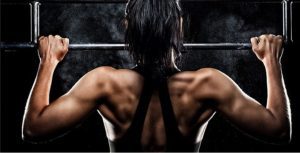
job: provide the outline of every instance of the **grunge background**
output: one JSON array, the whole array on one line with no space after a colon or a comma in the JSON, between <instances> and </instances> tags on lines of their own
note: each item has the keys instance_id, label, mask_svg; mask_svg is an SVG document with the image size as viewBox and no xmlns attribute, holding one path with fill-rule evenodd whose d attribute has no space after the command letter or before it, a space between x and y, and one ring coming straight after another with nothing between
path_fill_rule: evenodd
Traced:
<instances>
[{"instance_id":1,"label":"grunge background","mask_svg":"<svg viewBox=\"0 0 300 153\"><path fill-rule=\"evenodd\" d=\"M36 50L21 49L19 50L1 50L1 151L105 151L109 151L108 145L101 117L96 112L81 124L66 134L50 142L45 142L38 144L25 143L21 138L21 124L26 100L35 77L39 61ZM272 3L246 2L188 1L190 2L182 2L184 13L185 43L228 42L232 43L239 42L248 43L251 37L267 33L282 34L282 9L280 1ZM40 7L40 26L41 35L58 34L70 38L70 43L124 43L124 28L122 24L124 13L125 3L111 3L107 0L107 3L92 4L76 3L42 3ZM294 41L292 45L285 50L282 65L288 93L290 97L293 117L293 138L291 144L285 145L275 145L262 142L245 135L219 115L217 113L209 124L201 146L200 151L300 151L300 138L299 133L300 125L300 107L298 89L300 76L295 72L299 70L299 60L297 55L300 47L299 24L295 22L299 18L300 2L294 0L293 7L293 37ZM266 99L266 79L263 65L250 50L194 50L187 48L178 64L182 70L195 70L205 67L211 67L221 70L232 78L245 92L265 105ZM118 68L132 68L134 64L127 52L123 50L117 51L70 51L66 57L56 70L51 91L51 100L56 98L69 90L79 78L89 71L100 66L108 65ZM9 0L1 0L1 42L30 42L30 8L27 1L13 3Z\"/></svg>"}]
</instances>

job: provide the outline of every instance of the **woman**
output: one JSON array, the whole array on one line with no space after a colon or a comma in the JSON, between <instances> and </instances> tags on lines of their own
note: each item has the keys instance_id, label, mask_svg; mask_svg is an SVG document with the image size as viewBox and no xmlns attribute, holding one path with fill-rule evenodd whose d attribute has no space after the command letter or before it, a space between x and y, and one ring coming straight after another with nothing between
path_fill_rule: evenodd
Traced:
<instances>
[{"instance_id":1,"label":"woman","mask_svg":"<svg viewBox=\"0 0 300 153\"><path fill-rule=\"evenodd\" d=\"M58 36L39 37L39 49L40 63L38 73L28 100L24 115L23 126L23 139L36 140L47 139L64 132L82 121L93 111L97 110L103 119L111 151L198 151L207 125L215 112L219 112L230 121L242 130L253 136L266 140L290 142L291 134L291 118L289 102L281 70L282 36L267 35L251 38L252 48L258 59L262 61L266 70L268 94L267 107L263 106L245 93L227 76L218 70L207 68L196 71L180 72L175 63L176 58L180 58L180 51L183 39L181 10L178 0L128 0L125 19L126 27L126 41L129 45L128 49L133 56L137 65L134 69L115 69L111 67L99 67L89 72L80 79L69 92L50 103L49 94L54 70L59 62L63 60L68 51L69 39Z\"/></svg>"}]
</instances>

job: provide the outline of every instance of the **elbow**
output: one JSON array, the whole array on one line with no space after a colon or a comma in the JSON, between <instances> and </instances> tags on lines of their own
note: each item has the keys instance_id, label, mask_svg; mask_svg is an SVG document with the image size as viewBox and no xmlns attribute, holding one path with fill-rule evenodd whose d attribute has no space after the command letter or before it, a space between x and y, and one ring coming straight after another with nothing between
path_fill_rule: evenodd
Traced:
<instances>
[{"instance_id":1,"label":"elbow","mask_svg":"<svg viewBox=\"0 0 300 153\"><path fill-rule=\"evenodd\" d=\"M277 114L277 116L274 112L271 119L269 118L266 120L270 121L264 126L269 128L265 128L266 135L267 133L267 138L270 138L272 143L285 145L290 143L292 139L292 123L291 116L290 114L284 115Z\"/></svg>"},{"instance_id":2,"label":"elbow","mask_svg":"<svg viewBox=\"0 0 300 153\"><path fill-rule=\"evenodd\" d=\"M34 124L29 124L25 122L25 123L22 128L22 138L23 140L28 142L37 143L43 140L44 139L44 135L42 131L43 131L41 127Z\"/></svg>"},{"instance_id":3,"label":"elbow","mask_svg":"<svg viewBox=\"0 0 300 153\"><path fill-rule=\"evenodd\" d=\"M27 142L35 144L49 141L50 139L40 132L33 129L23 129L22 132L22 140Z\"/></svg>"},{"instance_id":4,"label":"elbow","mask_svg":"<svg viewBox=\"0 0 300 153\"><path fill-rule=\"evenodd\" d=\"M45 128L41 123L29 123L31 124L26 123L28 124L23 124L22 129L22 140L31 143L42 143L51 141L56 138L55 137L55 136L57 133L50 132L49 129Z\"/></svg>"},{"instance_id":5,"label":"elbow","mask_svg":"<svg viewBox=\"0 0 300 153\"><path fill-rule=\"evenodd\" d=\"M34 137L31 131L26 129L27 130L23 129L22 132L22 137L23 141L31 141Z\"/></svg>"},{"instance_id":6,"label":"elbow","mask_svg":"<svg viewBox=\"0 0 300 153\"><path fill-rule=\"evenodd\" d=\"M285 144L290 143L292 138L292 123L290 119L288 119L284 121L280 124L282 126L279 126L278 138L280 141L281 142Z\"/></svg>"},{"instance_id":7,"label":"elbow","mask_svg":"<svg viewBox=\"0 0 300 153\"><path fill-rule=\"evenodd\" d=\"M39 138L39 134L38 133L34 128L27 126L23 126L22 133L22 138L24 141L31 142L37 142L38 138Z\"/></svg>"},{"instance_id":8,"label":"elbow","mask_svg":"<svg viewBox=\"0 0 300 153\"><path fill-rule=\"evenodd\" d=\"M282 126L281 126L275 129L271 134L272 139L274 143L279 144L289 144L291 142L292 136L292 130L290 124Z\"/></svg>"},{"instance_id":9,"label":"elbow","mask_svg":"<svg viewBox=\"0 0 300 153\"><path fill-rule=\"evenodd\" d=\"M292 136L292 131L291 127L287 126L289 127L282 128L278 134L277 135L277 139L278 139L280 144L287 144L291 142Z\"/></svg>"}]
</instances>

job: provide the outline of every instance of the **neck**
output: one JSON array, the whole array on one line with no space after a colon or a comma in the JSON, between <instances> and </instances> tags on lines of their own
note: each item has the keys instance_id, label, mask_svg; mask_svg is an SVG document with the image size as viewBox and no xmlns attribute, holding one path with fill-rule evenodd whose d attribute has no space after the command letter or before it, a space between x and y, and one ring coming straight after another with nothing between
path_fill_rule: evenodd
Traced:
<instances>
[{"instance_id":1,"label":"neck","mask_svg":"<svg viewBox=\"0 0 300 153\"><path fill-rule=\"evenodd\" d=\"M168 62L167 64L166 62L166 67L165 67L166 69L180 71L180 70L177 66L175 62L175 57L174 50L172 50L171 53L171 58ZM141 64L136 64L141 66L148 69L153 69L160 68L161 64L149 62L150 63L145 63L140 65Z\"/></svg>"}]
</instances>

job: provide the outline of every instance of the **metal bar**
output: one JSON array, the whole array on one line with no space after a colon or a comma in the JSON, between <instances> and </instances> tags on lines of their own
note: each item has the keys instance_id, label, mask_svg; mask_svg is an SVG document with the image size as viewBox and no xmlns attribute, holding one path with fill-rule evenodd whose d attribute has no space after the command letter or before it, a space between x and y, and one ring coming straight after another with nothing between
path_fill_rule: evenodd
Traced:
<instances>
[{"instance_id":1,"label":"metal bar","mask_svg":"<svg viewBox=\"0 0 300 153\"><path fill-rule=\"evenodd\" d=\"M36 45L32 43L2 43L1 41L0 46L1 50L6 50L21 49L32 49L36 48Z\"/></svg>"},{"instance_id":2,"label":"metal bar","mask_svg":"<svg viewBox=\"0 0 300 153\"><path fill-rule=\"evenodd\" d=\"M125 44L70 44L69 47L69 49L74 50L125 50L126 47Z\"/></svg>"},{"instance_id":3,"label":"metal bar","mask_svg":"<svg viewBox=\"0 0 300 153\"><path fill-rule=\"evenodd\" d=\"M188 43L184 44L184 47L192 49L223 49L225 50L236 49L238 50L247 49L251 48L251 44L247 43ZM93 49L99 50L97 49L104 50L125 50L127 45L121 44L70 44L69 48L75 50L95 50Z\"/></svg>"},{"instance_id":4,"label":"metal bar","mask_svg":"<svg viewBox=\"0 0 300 153\"><path fill-rule=\"evenodd\" d=\"M290 3L290 35L291 39L290 37L292 44L293 42L293 6L294 2L292 0ZM296 3L298 3L297 1Z\"/></svg>"},{"instance_id":5,"label":"metal bar","mask_svg":"<svg viewBox=\"0 0 300 153\"><path fill-rule=\"evenodd\" d=\"M2 43L0 47L2 49L23 49L32 48L30 49L36 48L37 41L39 34L39 8L40 2L55 2L57 3L62 2L80 2L84 3L89 2L127 2L124 0L46 0L38 2L36 1L31 2L31 29L32 30L31 35L31 43ZM237 50L250 49L252 44L246 43L195 43L193 44L185 44L184 46L191 49L202 49L233 50ZM70 44L69 48L72 50L124 50L126 45L122 44ZM291 18L290 14L291 14L290 4L289 0L282 0L283 10L283 33L285 40L290 41L291 37L290 38L291 32L289 30ZM182 0L185 1L210 1L208 0ZM223 0L212 0L215 1L225 1ZM269 0L274 2L278 0ZM237 0L228 0L231 1L239 1ZM267 2L265 1L259 1L260 2Z\"/></svg>"},{"instance_id":6,"label":"metal bar","mask_svg":"<svg viewBox=\"0 0 300 153\"><path fill-rule=\"evenodd\" d=\"M34 1L30 3L31 13L31 18L30 16L31 24L31 42L36 44L38 41L38 37L40 34L40 24L39 13L40 15L39 9L40 3L36 1Z\"/></svg>"},{"instance_id":7,"label":"metal bar","mask_svg":"<svg viewBox=\"0 0 300 153\"><path fill-rule=\"evenodd\" d=\"M244 50L251 49L252 45L249 43L188 43L183 46L187 48L194 49L210 50Z\"/></svg>"},{"instance_id":8,"label":"metal bar","mask_svg":"<svg viewBox=\"0 0 300 153\"><path fill-rule=\"evenodd\" d=\"M283 34L285 41L286 44L290 44L292 42L291 35L292 34L291 27L292 29L291 24L291 1L289 0L283 0L282 4L283 6Z\"/></svg>"},{"instance_id":9,"label":"metal bar","mask_svg":"<svg viewBox=\"0 0 300 153\"><path fill-rule=\"evenodd\" d=\"M38 2L43 3L125 3L129 0L38 0ZM281 0L181 0L181 2L248 2L265 3L280 3L283 1ZM30 0L4 0L3 3L26 3L30 2Z\"/></svg>"},{"instance_id":10,"label":"metal bar","mask_svg":"<svg viewBox=\"0 0 300 153\"><path fill-rule=\"evenodd\" d=\"M127 3L128 0L40 0L41 3L45 2L46 3ZM252 2L265 3L276 2L280 3L282 1L280 0L181 0L181 2Z\"/></svg>"},{"instance_id":11,"label":"metal bar","mask_svg":"<svg viewBox=\"0 0 300 153\"><path fill-rule=\"evenodd\" d=\"M188 49L210 50L244 50L252 48L250 43L187 43L183 45ZM105 50L125 50L127 45L123 44L70 44L69 47L70 50L100 50L98 51ZM32 43L0 43L1 50L2 49L35 49L36 45Z\"/></svg>"}]
</instances>

